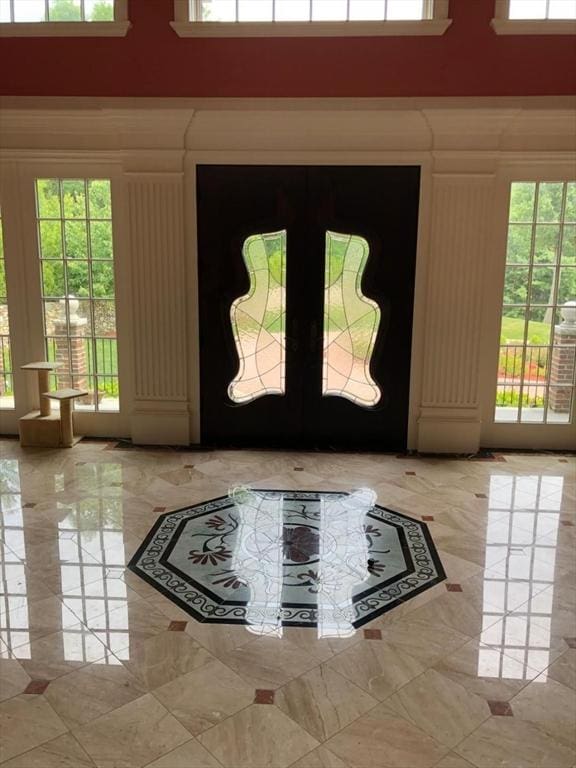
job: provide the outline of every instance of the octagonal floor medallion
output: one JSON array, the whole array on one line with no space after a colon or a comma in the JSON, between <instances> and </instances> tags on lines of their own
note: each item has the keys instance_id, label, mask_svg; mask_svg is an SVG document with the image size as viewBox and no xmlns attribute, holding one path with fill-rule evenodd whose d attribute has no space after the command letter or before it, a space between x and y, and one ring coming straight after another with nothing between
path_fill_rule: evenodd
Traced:
<instances>
[{"instance_id":1,"label":"octagonal floor medallion","mask_svg":"<svg viewBox=\"0 0 576 768\"><path fill-rule=\"evenodd\" d=\"M445 579L445 574L426 524L376 504L376 493L366 488L349 493L269 490L237 488L227 496L161 515L127 567L199 621L254 625L257 632L281 626L317 626L324 636L345 634Z\"/></svg>"}]
</instances>

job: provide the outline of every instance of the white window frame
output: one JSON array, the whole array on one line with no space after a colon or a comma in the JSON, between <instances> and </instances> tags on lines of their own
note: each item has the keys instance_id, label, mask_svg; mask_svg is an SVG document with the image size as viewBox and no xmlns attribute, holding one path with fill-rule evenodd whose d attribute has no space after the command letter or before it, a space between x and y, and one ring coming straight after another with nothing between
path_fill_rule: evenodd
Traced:
<instances>
[{"instance_id":1,"label":"white window frame","mask_svg":"<svg viewBox=\"0 0 576 768\"><path fill-rule=\"evenodd\" d=\"M495 15L491 22L491 26L497 35L576 35L576 21L568 19L510 19L509 14L510 0L496 0L495 5Z\"/></svg>"},{"instance_id":2,"label":"white window frame","mask_svg":"<svg viewBox=\"0 0 576 768\"><path fill-rule=\"evenodd\" d=\"M495 384L497 377L500 345L501 321L505 280L511 186L515 182L573 182L576 171L573 157L566 157L563 161L531 162L527 160L509 161L499 169L494 199L493 224L490 240L490 253L486 265L484 289L484 308L482 324L482 346L479 379L482 419L481 445L502 448L526 448L530 450L560 450L573 448L574 442L573 434L576 421L576 408L573 408L572 421L568 423L497 422L495 418Z\"/></svg>"},{"instance_id":3,"label":"white window frame","mask_svg":"<svg viewBox=\"0 0 576 768\"><path fill-rule=\"evenodd\" d=\"M128 16L128 0L114 0L114 21L69 21L17 22L0 22L0 37L125 37L131 26Z\"/></svg>"},{"instance_id":4,"label":"white window frame","mask_svg":"<svg viewBox=\"0 0 576 768\"><path fill-rule=\"evenodd\" d=\"M174 20L170 25L180 37L302 37L387 36L439 36L444 34L452 22L448 17L449 0L425 0L426 18L421 20L345 21L249 22L211 22L190 20L189 11L189 0L174 0Z\"/></svg>"}]
</instances>

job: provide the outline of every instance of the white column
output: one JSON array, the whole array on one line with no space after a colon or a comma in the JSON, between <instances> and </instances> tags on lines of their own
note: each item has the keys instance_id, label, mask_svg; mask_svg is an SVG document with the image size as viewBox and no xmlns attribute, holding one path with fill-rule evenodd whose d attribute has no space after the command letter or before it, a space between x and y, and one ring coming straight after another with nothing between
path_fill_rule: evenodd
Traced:
<instances>
[{"instance_id":1,"label":"white column","mask_svg":"<svg viewBox=\"0 0 576 768\"><path fill-rule=\"evenodd\" d=\"M421 408L418 426L418 451L423 452L448 452L465 453L477 451L480 446L480 428L479 377L481 325L483 298L483 277L488 239L492 224L492 202L494 191L494 177L489 174L435 174L433 182L432 217L428 274L425 350Z\"/></svg>"},{"instance_id":2,"label":"white column","mask_svg":"<svg viewBox=\"0 0 576 768\"><path fill-rule=\"evenodd\" d=\"M166 444L189 444L189 417L187 399L186 296L186 277L183 204L183 174L176 172L127 173L128 207L133 324L133 354L135 398L132 419L132 438L135 443Z\"/></svg>"}]
</instances>

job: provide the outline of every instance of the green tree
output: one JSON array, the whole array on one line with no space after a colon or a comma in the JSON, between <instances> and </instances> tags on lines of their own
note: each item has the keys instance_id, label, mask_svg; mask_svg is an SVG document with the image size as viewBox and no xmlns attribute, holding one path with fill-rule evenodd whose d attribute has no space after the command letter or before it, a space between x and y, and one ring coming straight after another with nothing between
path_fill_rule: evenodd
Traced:
<instances>
[{"instance_id":1,"label":"green tree","mask_svg":"<svg viewBox=\"0 0 576 768\"><path fill-rule=\"evenodd\" d=\"M49 7L49 21L81 21L81 10L79 0L51 0ZM114 13L113 0L100 0L92 5L86 5L86 21L114 21Z\"/></svg>"},{"instance_id":2,"label":"green tree","mask_svg":"<svg viewBox=\"0 0 576 768\"><path fill-rule=\"evenodd\" d=\"M526 304L529 299L532 304L552 305L557 294L559 304L576 297L576 270L567 267L576 263L575 226L569 222L561 227L564 184L555 182L539 184L537 204L535 183L513 183L511 193L507 256L507 265L504 298L504 304ZM564 222L576 221L576 184L572 183L567 185ZM542 321L549 324L553 322L552 311L544 307L532 311L532 320ZM519 318L524 316L524 309L508 307L505 316ZM528 287L530 256L533 248L534 259L530 285Z\"/></svg>"}]
</instances>

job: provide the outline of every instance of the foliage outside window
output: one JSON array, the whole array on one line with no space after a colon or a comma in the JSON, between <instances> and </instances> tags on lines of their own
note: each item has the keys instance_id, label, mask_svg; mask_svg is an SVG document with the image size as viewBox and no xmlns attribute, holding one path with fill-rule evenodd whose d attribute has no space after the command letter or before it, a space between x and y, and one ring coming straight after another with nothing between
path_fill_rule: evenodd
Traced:
<instances>
[{"instance_id":1,"label":"foliage outside window","mask_svg":"<svg viewBox=\"0 0 576 768\"><path fill-rule=\"evenodd\" d=\"M14 400L10 332L7 299L6 277L3 244L2 218L0 209L0 408L5 409L14 407Z\"/></svg>"},{"instance_id":2,"label":"foliage outside window","mask_svg":"<svg viewBox=\"0 0 576 768\"><path fill-rule=\"evenodd\" d=\"M563 318L562 307L576 300L576 182L519 182L512 184L511 194L496 403L496 421L543 423L570 423L574 384L575 338L568 333ZM564 323L563 331L556 329Z\"/></svg>"},{"instance_id":3,"label":"foliage outside window","mask_svg":"<svg viewBox=\"0 0 576 768\"><path fill-rule=\"evenodd\" d=\"M110 181L101 179L39 179L36 183L39 246L46 353L49 360L61 363L51 382L56 388L73 387L89 391L86 397L75 402L79 410L119 410L119 395L111 201Z\"/></svg>"},{"instance_id":4,"label":"foliage outside window","mask_svg":"<svg viewBox=\"0 0 576 768\"><path fill-rule=\"evenodd\" d=\"M0 22L26 22L30 23L47 22L114 22L114 0L0 0Z\"/></svg>"}]
</instances>

